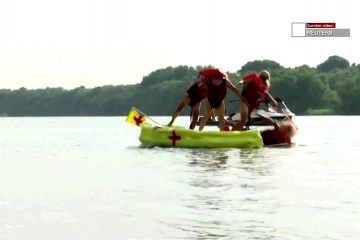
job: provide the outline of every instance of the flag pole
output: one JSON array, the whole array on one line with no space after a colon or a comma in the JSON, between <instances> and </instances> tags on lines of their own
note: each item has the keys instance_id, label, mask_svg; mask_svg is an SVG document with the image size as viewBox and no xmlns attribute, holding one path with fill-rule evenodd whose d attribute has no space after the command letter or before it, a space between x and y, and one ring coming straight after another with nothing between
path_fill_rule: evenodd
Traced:
<instances>
[{"instance_id":1,"label":"flag pole","mask_svg":"<svg viewBox=\"0 0 360 240\"><path fill-rule=\"evenodd\" d=\"M145 114L141 111L135 107L132 108L134 109L142 115L144 116L154 123L159 126L163 126L162 125L151 118L149 116Z\"/></svg>"}]
</instances>

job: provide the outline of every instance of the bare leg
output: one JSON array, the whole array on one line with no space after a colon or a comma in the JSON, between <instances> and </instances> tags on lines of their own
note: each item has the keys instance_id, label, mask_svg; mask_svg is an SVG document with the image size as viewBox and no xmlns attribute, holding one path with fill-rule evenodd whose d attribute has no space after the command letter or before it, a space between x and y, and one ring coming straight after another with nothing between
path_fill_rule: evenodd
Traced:
<instances>
[{"instance_id":1,"label":"bare leg","mask_svg":"<svg viewBox=\"0 0 360 240\"><path fill-rule=\"evenodd\" d=\"M190 103L190 99L188 95L185 95L182 100L179 104L176 109L172 115L172 119L171 120L168 124L168 126L172 126L173 123L176 118L183 109L186 106Z\"/></svg>"},{"instance_id":2,"label":"bare leg","mask_svg":"<svg viewBox=\"0 0 360 240\"><path fill-rule=\"evenodd\" d=\"M225 125L225 121L224 116L225 112L224 101L222 101L222 102L215 110L216 114L218 117L220 131L224 131Z\"/></svg>"},{"instance_id":3,"label":"bare leg","mask_svg":"<svg viewBox=\"0 0 360 240\"><path fill-rule=\"evenodd\" d=\"M194 129L196 126L198 119L200 110L201 102L198 103L192 107L192 111L191 122L189 128L190 129Z\"/></svg>"},{"instance_id":4,"label":"bare leg","mask_svg":"<svg viewBox=\"0 0 360 240\"><path fill-rule=\"evenodd\" d=\"M212 113L211 119L212 121L216 121L216 115L214 111Z\"/></svg>"},{"instance_id":5,"label":"bare leg","mask_svg":"<svg viewBox=\"0 0 360 240\"><path fill-rule=\"evenodd\" d=\"M245 130L243 128L245 125L248 119L249 115L249 109L247 104L242 100L240 100L240 113L241 117L239 122L237 123L233 129L233 130L237 130L241 131Z\"/></svg>"},{"instance_id":6,"label":"bare leg","mask_svg":"<svg viewBox=\"0 0 360 240\"><path fill-rule=\"evenodd\" d=\"M212 109L209 103L207 102L206 104L205 111L204 115L201 121L200 122L199 127L199 131L203 131L202 130L207 122L210 118L212 115Z\"/></svg>"}]
</instances>

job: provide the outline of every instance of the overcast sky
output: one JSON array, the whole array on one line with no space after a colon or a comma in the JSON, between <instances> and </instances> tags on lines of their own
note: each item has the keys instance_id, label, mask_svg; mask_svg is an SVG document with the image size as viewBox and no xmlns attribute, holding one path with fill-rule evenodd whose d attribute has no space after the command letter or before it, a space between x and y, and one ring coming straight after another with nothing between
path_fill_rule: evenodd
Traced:
<instances>
[{"instance_id":1,"label":"overcast sky","mask_svg":"<svg viewBox=\"0 0 360 240\"><path fill-rule=\"evenodd\" d=\"M358 64L360 63L360 24L359 3L355 0L327 0L321 1L307 0L285 1L256 0L250 1L230 0L8 0L0 2L0 88L8 88L15 89L21 87L32 88L58 87L72 88L80 86L92 87L105 85L132 84L141 82L143 76L147 75L152 71L169 66L187 65L191 66L204 65L213 65L225 71L235 71L248 61L267 59L274 60L287 68L305 64L315 66L324 61L331 55L338 55ZM338 28L351 28L351 38L291 38L291 22L336 22Z\"/></svg>"}]
</instances>

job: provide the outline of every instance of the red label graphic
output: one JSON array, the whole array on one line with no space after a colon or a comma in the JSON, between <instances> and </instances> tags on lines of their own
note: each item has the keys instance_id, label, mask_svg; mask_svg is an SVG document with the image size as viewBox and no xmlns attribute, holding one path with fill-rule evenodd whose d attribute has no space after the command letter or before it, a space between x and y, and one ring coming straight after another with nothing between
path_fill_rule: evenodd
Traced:
<instances>
[{"instance_id":1,"label":"red label graphic","mask_svg":"<svg viewBox=\"0 0 360 240\"><path fill-rule=\"evenodd\" d=\"M336 28L336 23L306 23L306 28Z\"/></svg>"}]
</instances>

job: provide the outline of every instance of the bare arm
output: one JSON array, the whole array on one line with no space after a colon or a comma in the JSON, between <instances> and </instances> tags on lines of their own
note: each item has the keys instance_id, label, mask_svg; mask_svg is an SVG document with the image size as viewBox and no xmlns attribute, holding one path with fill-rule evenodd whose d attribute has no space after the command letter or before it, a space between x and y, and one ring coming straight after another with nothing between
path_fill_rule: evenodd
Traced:
<instances>
[{"instance_id":1,"label":"bare arm","mask_svg":"<svg viewBox=\"0 0 360 240\"><path fill-rule=\"evenodd\" d=\"M275 127L279 127L278 123L266 114L265 113L257 112L258 115L268 124L270 124L274 126Z\"/></svg>"},{"instance_id":2,"label":"bare arm","mask_svg":"<svg viewBox=\"0 0 360 240\"><path fill-rule=\"evenodd\" d=\"M236 96L237 95L240 99L241 96L240 93L236 87L228 80L226 80L226 84L227 88L228 88L234 92Z\"/></svg>"},{"instance_id":3,"label":"bare arm","mask_svg":"<svg viewBox=\"0 0 360 240\"><path fill-rule=\"evenodd\" d=\"M276 106L278 105L277 101L273 98L269 92L265 92L265 98L270 101Z\"/></svg>"}]
</instances>

